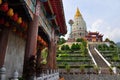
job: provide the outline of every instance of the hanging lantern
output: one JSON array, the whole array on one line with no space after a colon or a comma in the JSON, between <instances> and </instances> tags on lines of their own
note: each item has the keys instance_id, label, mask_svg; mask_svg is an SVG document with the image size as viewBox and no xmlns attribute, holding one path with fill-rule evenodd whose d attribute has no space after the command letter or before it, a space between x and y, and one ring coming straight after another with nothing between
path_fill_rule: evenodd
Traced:
<instances>
[{"instance_id":1,"label":"hanging lantern","mask_svg":"<svg viewBox=\"0 0 120 80\"><path fill-rule=\"evenodd\" d=\"M0 19L0 24L4 24L5 22L3 18Z\"/></svg>"},{"instance_id":2,"label":"hanging lantern","mask_svg":"<svg viewBox=\"0 0 120 80\"><path fill-rule=\"evenodd\" d=\"M21 24L22 22L22 18L20 16L17 21L18 24Z\"/></svg>"},{"instance_id":3,"label":"hanging lantern","mask_svg":"<svg viewBox=\"0 0 120 80\"><path fill-rule=\"evenodd\" d=\"M0 8L0 10L4 11L5 12L9 11L8 10L8 3L6 2L7 3L3 3Z\"/></svg>"},{"instance_id":4,"label":"hanging lantern","mask_svg":"<svg viewBox=\"0 0 120 80\"><path fill-rule=\"evenodd\" d=\"M23 27L25 26L25 22L23 20L22 23L21 22L20 26Z\"/></svg>"},{"instance_id":5,"label":"hanging lantern","mask_svg":"<svg viewBox=\"0 0 120 80\"><path fill-rule=\"evenodd\" d=\"M2 0L0 0L0 6L2 4Z\"/></svg>"},{"instance_id":6,"label":"hanging lantern","mask_svg":"<svg viewBox=\"0 0 120 80\"><path fill-rule=\"evenodd\" d=\"M13 18L14 21L17 21L18 19L18 15L19 14L15 13L12 18Z\"/></svg>"},{"instance_id":7,"label":"hanging lantern","mask_svg":"<svg viewBox=\"0 0 120 80\"><path fill-rule=\"evenodd\" d=\"M14 9L10 8L7 13L8 16L12 17L14 14L13 10Z\"/></svg>"}]
</instances>

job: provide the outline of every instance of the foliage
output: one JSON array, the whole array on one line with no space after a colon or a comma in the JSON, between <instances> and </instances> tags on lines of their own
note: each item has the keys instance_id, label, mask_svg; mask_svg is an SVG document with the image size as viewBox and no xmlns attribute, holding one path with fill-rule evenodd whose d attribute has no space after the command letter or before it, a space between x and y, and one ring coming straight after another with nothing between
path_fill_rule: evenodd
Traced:
<instances>
[{"instance_id":1,"label":"foliage","mask_svg":"<svg viewBox=\"0 0 120 80\"><path fill-rule=\"evenodd\" d=\"M48 53L48 49L46 48L41 51L41 55L42 61L41 62L42 64L46 64L47 63L47 59L46 61Z\"/></svg>"},{"instance_id":2,"label":"foliage","mask_svg":"<svg viewBox=\"0 0 120 80\"><path fill-rule=\"evenodd\" d=\"M78 44L74 44L74 42L71 47L71 50L80 50L80 44L76 43Z\"/></svg>"},{"instance_id":3,"label":"foliage","mask_svg":"<svg viewBox=\"0 0 120 80\"><path fill-rule=\"evenodd\" d=\"M63 38L59 38L58 43L60 45L66 42L67 41Z\"/></svg>"},{"instance_id":4,"label":"foliage","mask_svg":"<svg viewBox=\"0 0 120 80\"><path fill-rule=\"evenodd\" d=\"M95 71L98 73L99 71L99 67L98 66L94 66Z\"/></svg>"},{"instance_id":5,"label":"foliage","mask_svg":"<svg viewBox=\"0 0 120 80\"><path fill-rule=\"evenodd\" d=\"M85 48L84 53L85 55L88 54L88 50L89 49Z\"/></svg>"},{"instance_id":6,"label":"foliage","mask_svg":"<svg viewBox=\"0 0 120 80\"><path fill-rule=\"evenodd\" d=\"M114 45L110 45L110 49L114 50L115 48L115 46Z\"/></svg>"},{"instance_id":7,"label":"foliage","mask_svg":"<svg viewBox=\"0 0 120 80\"><path fill-rule=\"evenodd\" d=\"M105 41L106 42L110 42L110 39L106 38Z\"/></svg>"},{"instance_id":8,"label":"foliage","mask_svg":"<svg viewBox=\"0 0 120 80\"><path fill-rule=\"evenodd\" d=\"M68 73L70 70L70 65L67 64L66 63L65 68L67 71Z\"/></svg>"},{"instance_id":9,"label":"foliage","mask_svg":"<svg viewBox=\"0 0 120 80\"><path fill-rule=\"evenodd\" d=\"M82 43L84 47L87 47L87 43L88 42L84 41Z\"/></svg>"},{"instance_id":10,"label":"foliage","mask_svg":"<svg viewBox=\"0 0 120 80\"><path fill-rule=\"evenodd\" d=\"M19 77L18 80L24 80L23 77Z\"/></svg>"},{"instance_id":11,"label":"foliage","mask_svg":"<svg viewBox=\"0 0 120 80\"><path fill-rule=\"evenodd\" d=\"M98 49L101 50L102 50L102 46L100 45L98 45Z\"/></svg>"},{"instance_id":12,"label":"foliage","mask_svg":"<svg viewBox=\"0 0 120 80\"><path fill-rule=\"evenodd\" d=\"M115 42L114 41L110 41L110 43L115 45Z\"/></svg>"},{"instance_id":13,"label":"foliage","mask_svg":"<svg viewBox=\"0 0 120 80\"><path fill-rule=\"evenodd\" d=\"M70 47L67 45L62 45L61 50L70 50Z\"/></svg>"},{"instance_id":14,"label":"foliage","mask_svg":"<svg viewBox=\"0 0 120 80\"><path fill-rule=\"evenodd\" d=\"M83 65L80 66L80 71L83 72L84 72L85 66Z\"/></svg>"},{"instance_id":15,"label":"foliage","mask_svg":"<svg viewBox=\"0 0 120 80\"><path fill-rule=\"evenodd\" d=\"M114 55L113 58L114 61L119 60L119 59L118 55Z\"/></svg>"},{"instance_id":16,"label":"foliage","mask_svg":"<svg viewBox=\"0 0 120 80\"><path fill-rule=\"evenodd\" d=\"M83 42L85 40L82 38L78 38L77 37L76 42Z\"/></svg>"}]
</instances>

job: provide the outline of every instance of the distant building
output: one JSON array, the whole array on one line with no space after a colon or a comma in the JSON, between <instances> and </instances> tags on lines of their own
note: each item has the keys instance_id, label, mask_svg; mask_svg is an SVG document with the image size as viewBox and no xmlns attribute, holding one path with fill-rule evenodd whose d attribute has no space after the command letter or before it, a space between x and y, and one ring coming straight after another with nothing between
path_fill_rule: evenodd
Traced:
<instances>
[{"instance_id":1,"label":"distant building","mask_svg":"<svg viewBox=\"0 0 120 80\"><path fill-rule=\"evenodd\" d=\"M102 35L97 32L87 32L87 29L86 24L78 8L77 8L74 18L74 20L69 20L70 28L70 34L68 35L70 35L67 41L70 42L74 42L77 38L81 38L85 39L90 42L102 42L102 39L103 35Z\"/></svg>"},{"instance_id":2,"label":"distant building","mask_svg":"<svg viewBox=\"0 0 120 80\"><path fill-rule=\"evenodd\" d=\"M86 36L87 41L92 42L102 42L103 40L102 41L103 35L101 34L98 33L100 32L88 32L88 34Z\"/></svg>"},{"instance_id":3,"label":"distant building","mask_svg":"<svg viewBox=\"0 0 120 80\"><path fill-rule=\"evenodd\" d=\"M77 9L76 13L74 17L74 22L72 26L71 38L76 38L74 39L80 38L84 38L86 35L87 31L86 24L78 8Z\"/></svg>"}]
</instances>

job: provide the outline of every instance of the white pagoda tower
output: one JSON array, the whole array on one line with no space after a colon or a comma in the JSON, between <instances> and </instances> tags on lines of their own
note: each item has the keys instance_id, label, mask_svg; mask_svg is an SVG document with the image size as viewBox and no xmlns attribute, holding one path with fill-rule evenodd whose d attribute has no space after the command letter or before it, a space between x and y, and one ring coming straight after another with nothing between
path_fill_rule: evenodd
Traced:
<instances>
[{"instance_id":1,"label":"white pagoda tower","mask_svg":"<svg viewBox=\"0 0 120 80\"><path fill-rule=\"evenodd\" d=\"M79 38L85 38L85 37L87 33L86 23L85 22L78 8L77 9L77 10L74 17L73 24L71 26L72 28L70 29L72 29L70 34L70 38L76 39Z\"/></svg>"}]
</instances>

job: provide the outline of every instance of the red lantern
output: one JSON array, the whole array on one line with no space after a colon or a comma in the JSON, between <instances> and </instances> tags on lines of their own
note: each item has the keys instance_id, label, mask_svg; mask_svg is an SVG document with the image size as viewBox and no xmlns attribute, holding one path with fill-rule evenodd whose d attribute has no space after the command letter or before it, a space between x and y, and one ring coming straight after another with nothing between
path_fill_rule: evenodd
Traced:
<instances>
[{"instance_id":1,"label":"red lantern","mask_svg":"<svg viewBox=\"0 0 120 80\"><path fill-rule=\"evenodd\" d=\"M14 14L13 10L14 9L10 8L7 13L8 16L12 17Z\"/></svg>"},{"instance_id":2,"label":"red lantern","mask_svg":"<svg viewBox=\"0 0 120 80\"><path fill-rule=\"evenodd\" d=\"M2 4L2 0L0 0L0 4Z\"/></svg>"},{"instance_id":3,"label":"red lantern","mask_svg":"<svg viewBox=\"0 0 120 80\"><path fill-rule=\"evenodd\" d=\"M3 18L0 19L0 24L4 24L5 22Z\"/></svg>"},{"instance_id":4,"label":"red lantern","mask_svg":"<svg viewBox=\"0 0 120 80\"><path fill-rule=\"evenodd\" d=\"M9 11L8 10L8 3L6 2L7 3L3 3L0 8L0 10L4 11L5 12Z\"/></svg>"},{"instance_id":5,"label":"red lantern","mask_svg":"<svg viewBox=\"0 0 120 80\"><path fill-rule=\"evenodd\" d=\"M18 19L18 15L19 14L15 13L12 18L13 18L14 21L17 21Z\"/></svg>"},{"instance_id":6,"label":"red lantern","mask_svg":"<svg viewBox=\"0 0 120 80\"><path fill-rule=\"evenodd\" d=\"M21 22L20 26L23 27L25 26L25 22L23 20L22 23Z\"/></svg>"},{"instance_id":7,"label":"red lantern","mask_svg":"<svg viewBox=\"0 0 120 80\"><path fill-rule=\"evenodd\" d=\"M22 18L20 16L17 21L18 24L21 24L22 22Z\"/></svg>"}]
</instances>

